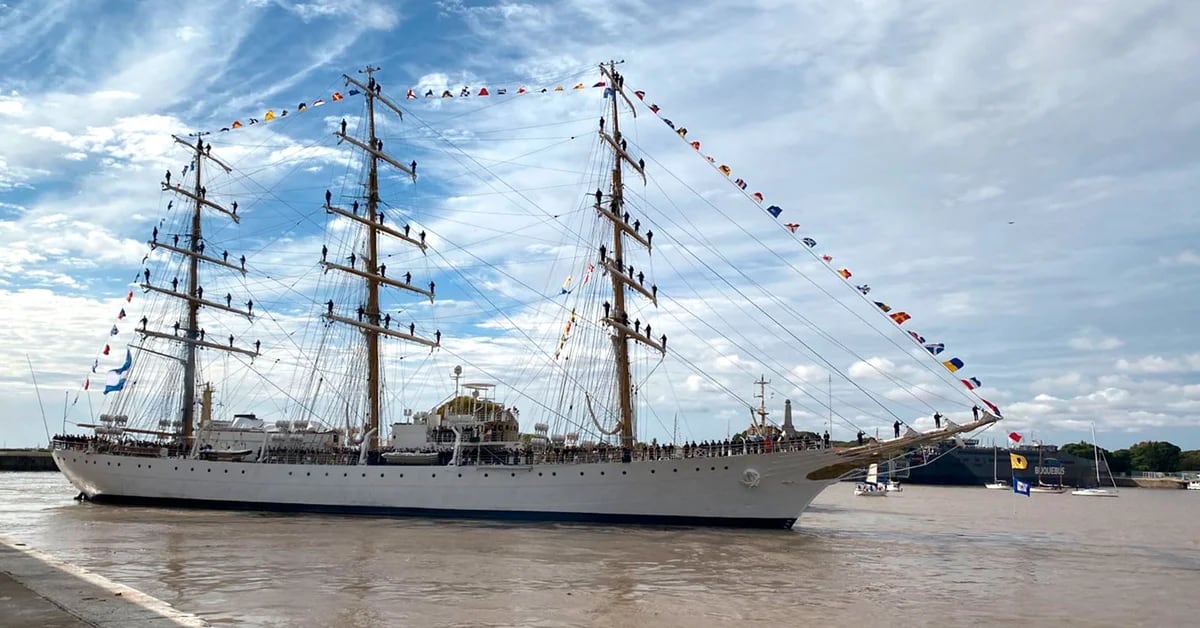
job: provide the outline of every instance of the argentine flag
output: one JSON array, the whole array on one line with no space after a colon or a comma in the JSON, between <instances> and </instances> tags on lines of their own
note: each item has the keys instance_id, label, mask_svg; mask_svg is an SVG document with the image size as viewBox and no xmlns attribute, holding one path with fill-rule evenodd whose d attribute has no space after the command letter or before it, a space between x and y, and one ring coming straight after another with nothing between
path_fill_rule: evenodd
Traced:
<instances>
[{"instance_id":1,"label":"argentine flag","mask_svg":"<svg viewBox=\"0 0 1200 628\"><path fill-rule=\"evenodd\" d=\"M127 380L128 372L131 367L131 353L128 348L126 359L123 365L117 369L109 370L106 375L105 387L103 393L106 396L108 393L122 390Z\"/></svg>"}]
</instances>

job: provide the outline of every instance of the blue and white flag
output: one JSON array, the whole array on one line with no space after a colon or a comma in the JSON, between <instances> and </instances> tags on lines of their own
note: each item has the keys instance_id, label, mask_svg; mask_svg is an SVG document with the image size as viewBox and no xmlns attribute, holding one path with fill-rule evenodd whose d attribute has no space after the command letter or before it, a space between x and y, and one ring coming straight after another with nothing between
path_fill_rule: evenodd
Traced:
<instances>
[{"instance_id":1,"label":"blue and white flag","mask_svg":"<svg viewBox=\"0 0 1200 628\"><path fill-rule=\"evenodd\" d=\"M1031 485L1027 482L1022 481L1014 477L1013 480L1013 492L1020 495L1031 496Z\"/></svg>"},{"instance_id":2,"label":"blue and white flag","mask_svg":"<svg viewBox=\"0 0 1200 628\"><path fill-rule=\"evenodd\" d=\"M105 387L103 392L106 396L108 393L122 390L127 380L128 372L131 367L132 360L130 351L128 348L126 359L123 365L117 369L109 370L106 375Z\"/></svg>"}]
</instances>

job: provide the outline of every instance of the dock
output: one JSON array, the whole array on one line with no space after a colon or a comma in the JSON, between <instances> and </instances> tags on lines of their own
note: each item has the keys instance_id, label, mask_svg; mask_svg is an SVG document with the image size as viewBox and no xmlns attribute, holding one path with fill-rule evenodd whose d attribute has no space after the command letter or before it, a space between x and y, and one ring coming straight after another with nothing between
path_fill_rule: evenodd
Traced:
<instances>
[{"instance_id":1,"label":"dock","mask_svg":"<svg viewBox=\"0 0 1200 628\"><path fill-rule=\"evenodd\" d=\"M0 536L0 624L7 626L27 626L40 628L93 627L103 628L176 626L187 627L208 627L209 623L196 616L179 611L164 602L130 587L116 583L82 568L62 561L7 537Z\"/></svg>"},{"instance_id":2,"label":"dock","mask_svg":"<svg viewBox=\"0 0 1200 628\"><path fill-rule=\"evenodd\" d=\"M0 471L58 471L57 467L49 449L0 449Z\"/></svg>"}]
</instances>

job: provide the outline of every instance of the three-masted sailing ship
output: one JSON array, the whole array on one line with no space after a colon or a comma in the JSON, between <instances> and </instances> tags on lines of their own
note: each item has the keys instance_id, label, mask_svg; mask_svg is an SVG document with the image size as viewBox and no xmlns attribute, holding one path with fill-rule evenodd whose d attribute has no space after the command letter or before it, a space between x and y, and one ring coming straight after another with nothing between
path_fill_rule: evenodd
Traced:
<instances>
[{"instance_id":1,"label":"three-masted sailing ship","mask_svg":"<svg viewBox=\"0 0 1200 628\"><path fill-rule=\"evenodd\" d=\"M659 290L637 263L654 249L654 233L633 216L626 197L626 175L646 179L645 162L631 151L621 129L622 114L637 113L614 62L599 66L609 94L597 137L606 154L602 187L587 193L594 219L593 267L609 278L602 298L589 301L595 312L570 312L570 323L592 316L594 335L609 345L575 361L606 376L573 380L572 412L595 425L596 441L582 442L576 434L554 434L543 421L522 434L518 410L497 400L495 383L463 382L461 368L454 369L454 392L444 404L424 412L388 413L385 373L390 343L438 351L444 334L392 316L384 301L405 294L418 303L439 298L434 279L388 270L384 247L424 256L431 245L425 232L384 216L381 177L417 179L417 164L387 153L377 129L377 115L403 116L402 108L381 91L372 66L343 79L366 99L362 123L349 129L344 119L335 132L337 144L358 153L364 165L363 191L346 204L326 190L322 211L354 233L347 255L321 247L321 276L337 277L357 288L314 297L322 329L351 330L366 351L354 361L353 385L333 386L314 365L309 386L327 389L297 401L300 418L270 423L249 412L222 418L200 367L202 357L260 358L269 347L234 336L216 338L205 330L208 316L256 318L253 299L204 292L204 281L218 273L246 274L246 257L205 245L209 220L239 221L238 204L224 205L205 186L210 170L231 171L204 135L174 139L190 153L191 181L162 182L162 187L191 211L183 233L167 236L156 229L148 245L159 255L171 256L183 278L142 275L141 288L163 305L139 321L133 371L154 358L168 366L141 372L138 387L119 391L109 411L90 424L94 437L57 439L53 458L86 500L107 503L420 516L715 525L789 528L817 494L847 473L916 446L987 425L998 418L984 411L974 422L845 449L800 439L676 448L638 442L633 353L670 354L664 327L641 319L659 306ZM315 399L326 391L336 400L319 416ZM155 401L136 403L131 399L153 392Z\"/></svg>"}]
</instances>

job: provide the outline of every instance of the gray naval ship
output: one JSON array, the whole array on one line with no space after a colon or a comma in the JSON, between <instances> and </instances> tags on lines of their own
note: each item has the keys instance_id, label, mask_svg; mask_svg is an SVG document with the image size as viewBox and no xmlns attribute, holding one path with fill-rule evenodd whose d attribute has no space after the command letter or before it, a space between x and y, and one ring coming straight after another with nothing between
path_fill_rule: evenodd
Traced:
<instances>
[{"instance_id":1,"label":"gray naval ship","mask_svg":"<svg viewBox=\"0 0 1200 628\"><path fill-rule=\"evenodd\" d=\"M1009 482L1015 477L1036 486L1086 487L1095 483L1096 472L1093 460L1072 455L1053 445L1035 444L1012 447L983 446L975 439L949 440L911 451L905 456L895 459L888 465L891 479L914 484L969 486L980 486L994 481ZM1012 470L1010 453L1025 457L1027 464L1025 469ZM1101 476L1108 474L1105 462L1101 460Z\"/></svg>"}]
</instances>

